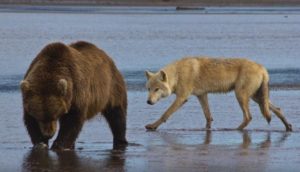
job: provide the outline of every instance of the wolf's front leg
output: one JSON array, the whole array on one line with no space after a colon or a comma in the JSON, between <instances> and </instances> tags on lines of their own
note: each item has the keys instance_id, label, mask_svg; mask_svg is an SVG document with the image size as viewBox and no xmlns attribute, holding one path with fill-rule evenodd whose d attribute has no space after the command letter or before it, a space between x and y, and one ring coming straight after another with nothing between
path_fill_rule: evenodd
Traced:
<instances>
[{"instance_id":1,"label":"wolf's front leg","mask_svg":"<svg viewBox=\"0 0 300 172\"><path fill-rule=\"evenodd\" d=\"M146 125L145 128L148 130L156 130L159 125L160 125L164 122L166 122L169 117L184 104L187 100L187 98L179 98L177 97L173 103L167 110L158 120L151 124Z\"/></svg>"},{"instance_id":2,"label":"wolf's front leg","mask_svg":"<svg viewBox=\"0 0 300 172\"><path fill-rule=\"evenodd\" d=\"M213 120L213 118L212 118L208 103L208 99L207 94L202 94L204 95L197 96L198 99L202 107L204 115L205 115L206 121L206 129L210 129L211 127L211 123Z\"/></svg>"}]
</instances>

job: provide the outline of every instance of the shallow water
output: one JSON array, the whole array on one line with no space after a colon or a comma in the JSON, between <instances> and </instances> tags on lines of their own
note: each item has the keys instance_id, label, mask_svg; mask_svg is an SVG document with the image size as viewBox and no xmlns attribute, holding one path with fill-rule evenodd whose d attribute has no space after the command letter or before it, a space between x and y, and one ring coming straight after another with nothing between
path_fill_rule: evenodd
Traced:
<instances>
[{"instance_id":1,"label":"shallow water","mask_svg":"<svg viewBox=\"0 0 300 172\"><path fill-rule=\"evenodd\" d=\"M0 70L0 91L16 91L19 83L31 61L42 48L50 42L59 41L69 43L79 40L86 40L94 43L105 50L114 60L127 79L129 89L140 90L145 86L144 70L156 70L176 59L186 56L240 57L251 59L266 66L270 73L272 87L281 88L291 88L300 87L300 60L299 56L300 22L298 14L250 14L246 15L230 14L223 15L215 14L182 14L178 13L172 14L101 14L86 13L82 14L70 13L29 13L2 12L0 16L0 33L1 37L0 48L0 58L2 62Z\"/></svg>"},{"instance_id":2,"label":"shallow water","mask_svg":"<svg viewBox=\"0 0 300 172\"><path fill-rule=\"evenodd\" d=\"M299 163L300 137L300 121L298 108L300 91L282 91L271 91L271 99L282 108L289 122L293 124L294 131L290 133L285 133L283 124L273 114L273 119L270 125L265 121L256 105L252 102L250 107L253 115L253 119L245 131L241 132L234 129L242 122L242 114L233 94L209 96L214 120L211 131L204 130L205 120L200 108L199 104L195 98L191 98L186 104L155 132L146 132L144 125L158 118L174 98L166 99L153 106L145 105L146 93L142 92L129 92L128 126L127 135L130 145L123 151L112 151L112 138L104 118L98 117L86 123L78 139L75 151L69 151L58 153L50 151L32 150L30 140L22 123L21 112L21 101L19 93L0 93L1 99L0 103L3 108L2 115L10 115L0 120L1 132L0 151L1 171L26 171L45 170L54 171L58 170L83 171L111 170L132 171L217 171L227 169L224 171L281 171L285 169L289 171L297 171L300 167Z\"/></svg>"},{"instance_id":3,"label":"shallow water","mask_svg":"<svg viewBox=\"0 0 300 172\"><path fill-rule=\"evenodd\" d=\"M156 14L130 13L124 14L42 13L26 12L28 13L0 12L0 57L1 61L0 74L0 165L0 171L100 171L105 170L116 171L297 171L300 167L300 136L300 119L299 115L300 89L300 62L298 46L300 42L300 16L288 13L282 14L221 15L211 14ZM123 151L112 151L112 137L104 118L97 117L86 123L78 139L75 151L68 151L57 154L51 151L33 151L27 134L22 121L22 104L18 84L31 61L44 45L52 41L73 42L77 40L86 40L96 44L110 54L124 75L128 85L128 124L127 135L130 145ZM144 88L145 80L143 70L156 70L174 60L187 55L204 55L220 57L246 57L262 64L268 68L271 78L271 87L279 90L271 90L271 100L277 105L281 107L288 120L293 126L294 131L286 134L283 124L274 115L270 126L264 119L255 103L251 102L250 106L253 118L246 131L241 132L234 130L242 120L242 114L233 93L209 96L209 102L214 119L211 132L205 130L205 119L198 102L193 96L188 102L155 132L146 132L143 126L158 119L174 99L174 95L152 106L146 104L147 93Z\"/></svg>"}]
</instances>

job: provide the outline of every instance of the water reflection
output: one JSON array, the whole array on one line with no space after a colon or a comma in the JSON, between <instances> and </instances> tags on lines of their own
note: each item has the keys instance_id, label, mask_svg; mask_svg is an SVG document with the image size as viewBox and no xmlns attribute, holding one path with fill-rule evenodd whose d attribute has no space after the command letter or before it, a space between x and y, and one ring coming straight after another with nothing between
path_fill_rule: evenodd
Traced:
<instances>
[{"instance_id":1,"label":"water reflection","mask_svg":"<svg viewBox=\"0 0 300 172\"><path fill-rule=\"evenodd\" d=\"M268 148L272 145L276 147L281 147L291 133L285 132L279 133L277 132L275 133L271 131L257 132L248 131L248 130L243 131L239 131L231 130L233 131L222 130L218 130L214 131L210 130L201 131L201 136L203 133L203 137L199 140L195 141L195 138L190 138L195 136L194 135L190 137L189 135L184 135L173 133L167 133L165 132L157 133L160 137L162 141L166 143L170 146L174 146L178 147L180 144L183 148L188 145L194 145L198 147L206 147L208 150L210 145L225 145L223 146L229 145L233 146L241 140L241 143L237 145L237 148L245 149L254 148ZM261 133L265 135L262 141L258 141L252 142L252 135L257 138L261 139ZM276 139L271 140L271 133ZM241 139L237 138L237 134L241 135Z\"/></svg>"},{"instance_id":2,"label":"water reflection","mask_svg":"<svg viewBox=\"0 0 300 172\"><path fill-rule=\"evenodd\" d=\"M290 135L290 133L284 132L280 133L280 136L274 140L272 141L271 136L271 131L267 131L269 132L266 132L265 139L257 144L254 145L257 145L256 148L268 148L272 146L272 145L277 146L275 147L280 147L286 140ZM243 131L241 132L243 140L243 141L241 145L241 148L246 149L250 147L252 143L252 141L251 137L249 133L249 131ZM273 142L273 144L271 143Z\"/></svg>"},{"instance_id":3,"label":"water reflection","mask_svg":"<svg viewBox=\"0 0 300 172\"><path fill-rule=\"evenodd\" d=\"M32 149L24 159L24 161L22 165L23 169L23 171L46 171L52 169L54 165L54 158L52 157L51 156L48 151L44 150L36 150Z\"/></svg>"},{"instance_id":4,"label":"water reflection","mask_svg":"<svg viewBox=\"0 0 300 172\"><path fill-rule=\"evenodd\" d=\"M120 171L124 171L125 158L124 157L124 151L118 151L112 150L102 153L98 154L97 151L90 152L91 154L88 152L83 153L74 151L69 151L53 152L49 150L33 150L35 149L29 151L27 155L24 158L22 166L24 172L26 171L30 172L37 171L78 171L82 172L89 171L115 170Z\"/></svg>"},{"instance_id":5,"label":"water reflection","mask_svg":"<svg viewBox=\"0 0 300 172\"><path fill-rule=\"evenodd\" d=\"M145 142L141 145L129 145L126 151L118 150L83 150L55 152L47 150L30 150L23 159L22 169L29 172L38 171L78 171L82 172L89 171L134 171L147 168L147 171L156 171L159 169L162 171L171 171L179 168L186 168L188 172L194 169L209 169L209 171L222 171L224 167L228 167L228 171L253 171L260 169L259 171L264 171L268 169L272 160L272 150L282 147L291 134L284 132L281 133L269 131L264 132L244 131L216 131L206 130L208 131L184 132L155 132L147 136L154 142Z\"/></svg>"},{"instance_id":6,"label":"water reflection","mask_svg":"<svg viewBox=\"0 0 300 172\"><path fill-rule=\"evenodd\" d=\"M212 135L211 137L212 133L211 135L212 131L210 130L206 130L206 133L204 139L203 138L204 142L202 142L206 145L209 145L211 143L212 137L211 139Z\"/></svg>"}]
</instances>

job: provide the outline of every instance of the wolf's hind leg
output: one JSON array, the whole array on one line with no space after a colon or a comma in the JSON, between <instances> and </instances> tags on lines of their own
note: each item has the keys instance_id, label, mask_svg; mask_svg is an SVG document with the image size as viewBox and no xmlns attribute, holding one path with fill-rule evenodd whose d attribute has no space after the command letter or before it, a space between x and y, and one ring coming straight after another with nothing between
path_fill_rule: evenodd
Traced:
<instances>
[{"instance_id":1,"label":"wolf's hind leg","mask_svg":"<svg viewBox=\"0 0 300 172\"><path fill-rule=\"evenodd\" d=\"M260 87L255 92L252 96L252 99L259 105L261 112L269 124L271 120L271 117L269 105L269 92L268 83L265 81L263 81Z\"/></svg>"},{"instance_id":2,"label":"wolf's hind leg","mask_svg":"<svg viewBox=\"0 0 300 172\"><path fill-rule=\"evenodd\" d=\"M292 125L288 123L286 119L282 113L280 109L281 108L279 108L275 106L269 101L269 106L272 112L275 113L278 118L280 118L281 122L282 121L286 128L286 131L292 131Z\"/></svg>"},{"instance_id":3,"label":"wolf's hind leg","mask_svg":"<svg viewBox=\"0 0 300 172\"><path fill-rule=\"evenodd\" d=\"M252 117L249 110L249 97L247 95L243 94L243 91L236 91L236 96L241 108L243 112L243 122L241 123L237 129L241 130L245 128L249 123L252 119Z\"/></svg>"},{"instance_id":4,"label":"wolf's hind leg","mask_svg":"<svg viewBox=\"0 0 300 172\"><path fill-rule=\"evenodd\" d=\"M198 99L202 107L204 115L205 115L206 121L206 129L210 129L211 127L211 122L213 121L213 117L212 119L209 107L207 94L202 94L204 95L197 96Z\"/></svg>"},{"instance_id":5,"label":"wolf's hind leg","mask_svg":"<svg viewBox=\"0 0 300 172\"><path fill-rule=\"evenodd\" d=\"M151 124L146 125L145 128L148 130L156 130L156 128L164 122L166 122L169 117L177 110L186 102L187 98L179 98L177 97L173 103L167 110L158 120Z\"/></svg>"},{"instance_id":6,"label":"wolf's hind leg","mask_svg":"<svg viewBox=\"0 0 300 172\"><path fill-rule=\"evenodd\" d=\"M269 104L266 106L264 103L266 102L263 102L262 98L257 95L253 95L255 96L252 96L252 100L253 100L259 105L260 109L261 112L267 121L269 124L271 120L271 115L269 109Z\"/></svg>"}]
</instances>

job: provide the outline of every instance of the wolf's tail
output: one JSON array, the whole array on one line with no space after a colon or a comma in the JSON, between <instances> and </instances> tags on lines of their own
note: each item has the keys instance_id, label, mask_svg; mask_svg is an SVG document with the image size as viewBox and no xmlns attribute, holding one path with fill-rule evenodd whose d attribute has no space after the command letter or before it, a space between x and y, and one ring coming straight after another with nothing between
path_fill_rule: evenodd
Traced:
<instances>
[{"instance_id":1,"label":"wolf's tail","mask_svg":"<svg viewBox=\"0 0 300 172\"><path fill-rule=\"evenodd\" d=\"M269 124L271 120L271 117L269 105L269 76L266 70L264 70L263 77L263 79L260 87L258 91L257 92L258 95L257 98L258 99L261 112Z\"/></svg>"}]
</instances>

